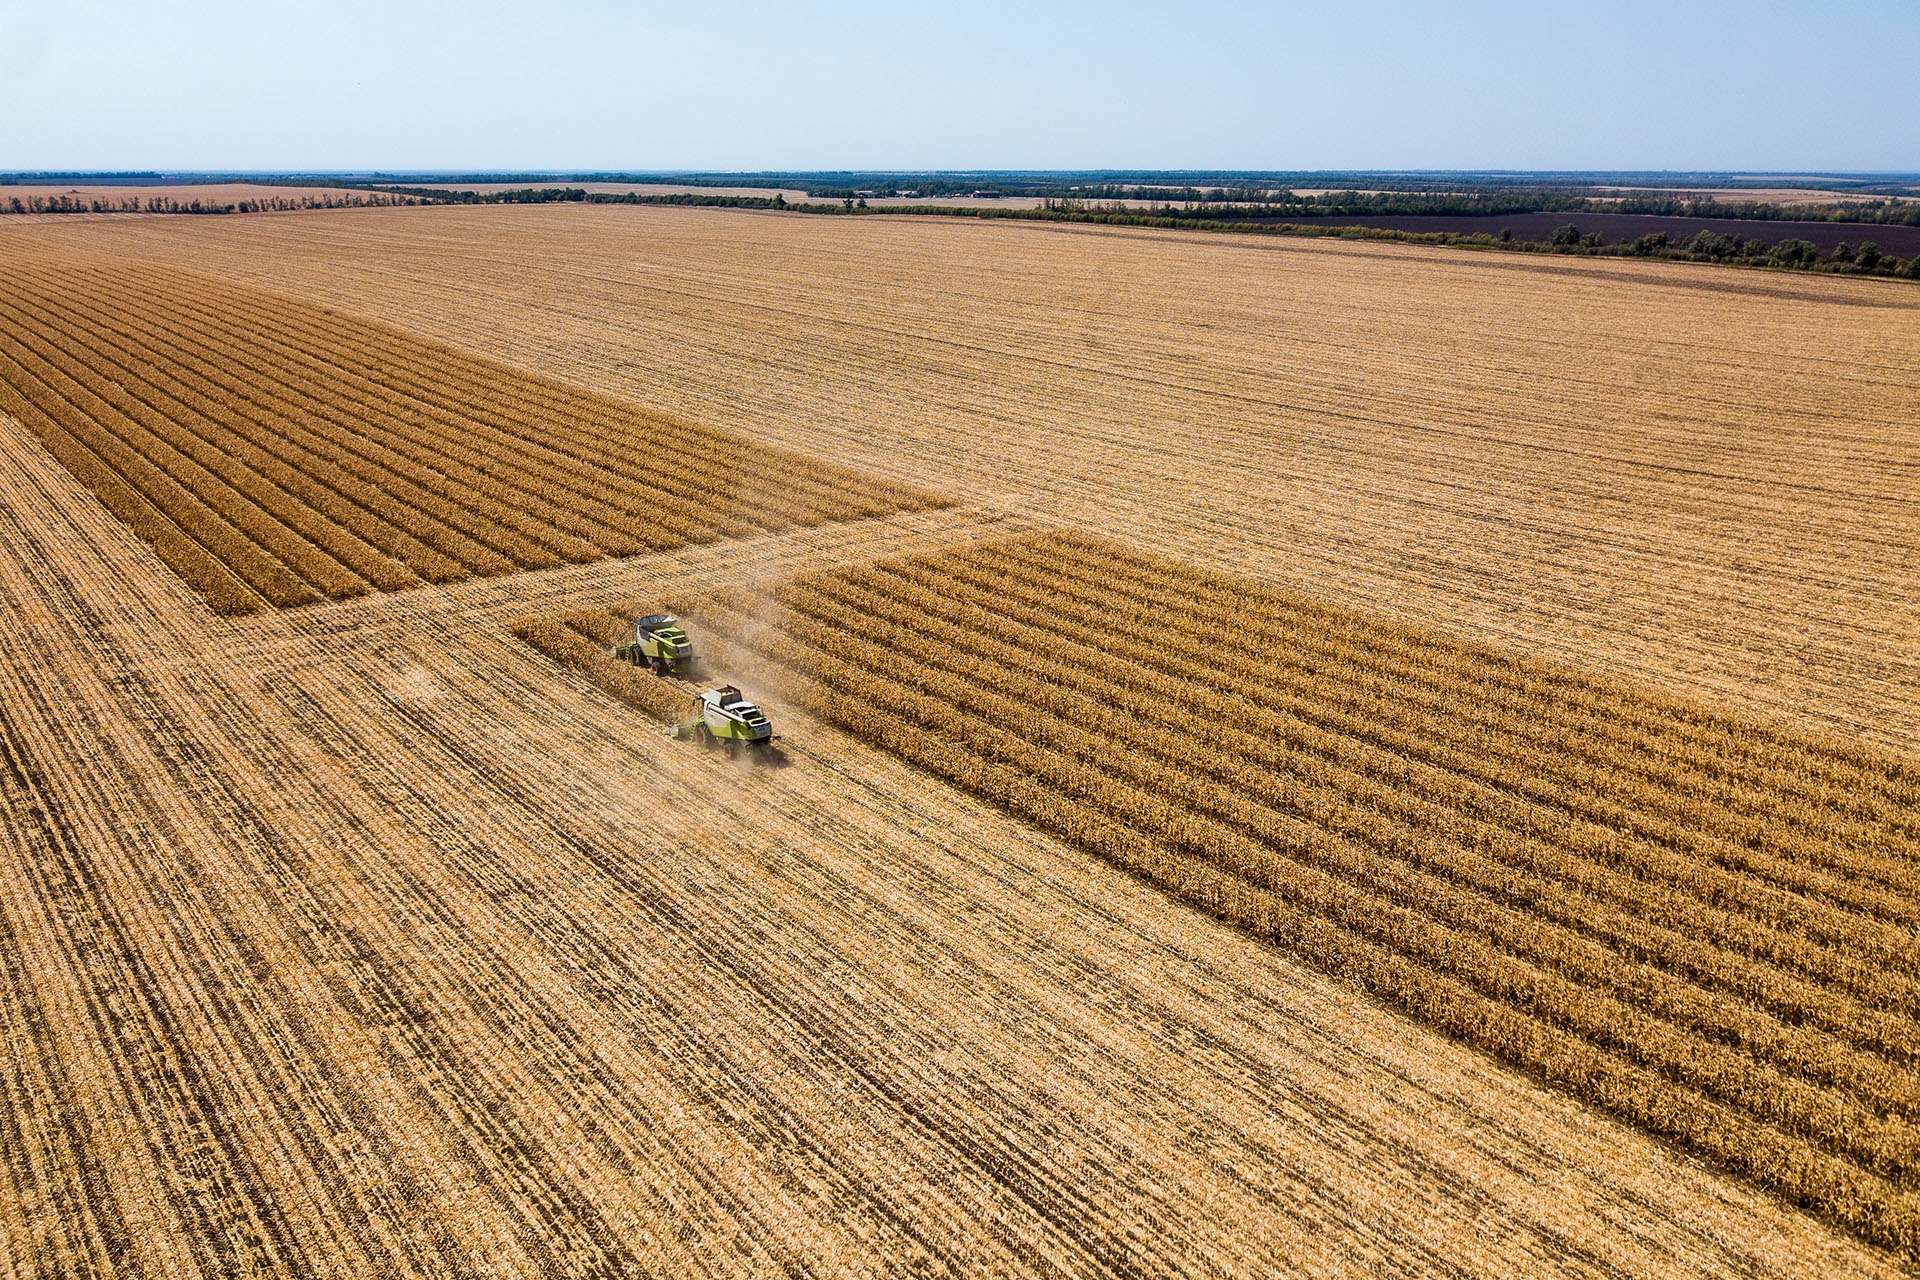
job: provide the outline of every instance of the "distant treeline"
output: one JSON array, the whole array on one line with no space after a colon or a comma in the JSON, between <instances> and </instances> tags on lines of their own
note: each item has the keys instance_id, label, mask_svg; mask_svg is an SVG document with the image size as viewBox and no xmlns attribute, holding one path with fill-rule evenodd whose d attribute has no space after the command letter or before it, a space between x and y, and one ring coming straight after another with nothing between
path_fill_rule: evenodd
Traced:
<instances>
[{"instance_id":1,"label":"distant treeline","mask_svg":"<svg viewBox=\"0 0 1920 1280\"><path fill-rule=\"evenodd\" d=\"M11 196L0 202L0 214L102 213L225 214L403 205L416 202L402 196L378 192L366 192L343 196L257 197L225 202L200 198L183 200L162 196L135 196L115 198L70 194Z\"/></svg>"},{"instance_id":2,"label":"distant treeline","mask_svg":"<svg viewBox=\"0 0 1920 1280\"><path fill-rule=\"evenodd\" d=\"M1756 179L1713 173L1520 171L1402 172L1362 171L979 171L763 171L746 173L599 171L360 175L346 180L391 185L409 184L666 183L682 186L801 190L819 200L906 193L921 196L960 195L989 189L1005 196L1040 198L1189 200L1199 191L1216 190L1237 201L1301 188L1334 192L1381 191L1404 194L1517 193L1537 198L1543 193L1582 195L1615 194L1624 188L1647 187L1675 190L1723 190L1733 195L1756 188L1818 192L1840 189L1863 198L1911 193L1920 182L1920 174L1891 173L1837 177L1805 176ZM291 181L337 180L346 175L319 175Z\"/></svg>"},{"instance_id":3,"label":"distant treeline","mask_svg":"<svg viewBox=\"0 0 1920 1280\"><path fill-rule=\"evenodd\" d=\"M1920 227L1920 200L1877 199L1818 204L1789 204L1765 201L1725 201L1709 197L1656 196L1596 197L1573 191L1512 191L1445 193L1341 191L1309 196L1211 189L1142 188L1100 197L1049 197L1045 205L1071 211L1123 198L1149 202L1153 216L1219 221L1309 217L1507 216L1543 212L1636 214L1705 219L1848 222Z\"/></svg>"},{"instance_id":4,"label":"distant treeline","mask_svg":"<svg viewBox=\"0 0 1920 1280\"><path fill-rule=\"evenodd\" d=\"M733 194L601 192L578 186L521 187L488 192L383 183L336 181L346 195L258 197L225 202L151 195L116 198L70 194L13 196L0 203L0 213L158 213L219 214L343 208L363 205L576 203L697 206L794 211L827 216L869 214L960 216L1253 234L1328 237L1572 255L1652 258L1920 279L1920 254L1908 259L1883 253L1870 239L1823 253L1809 241L1792 237L1775 243L1705 229L1685 238L1658 231L1614 244L1579 228L1579 212L1754 220L1851 222L1920 227L1920 205L1888 200L1810 206L1651 196L1600 200L1569 191L1385 192L1334 191L1318 196L1239 200L1228 187L1128 188L1129 198L1157 201L1143 208L1065 196L1047 197L1037 209L977 204L870 207L864 187L822 187L813 201L791 202L779 190L766 197ZM1285 221L1291 217L1499 216L1564 211L1570 218L1547 240L1516 239L1509 233L1430 232ZM818 202L830 189L838 194L828 203Z\"/></svg>"},{"instance_id":5,"label":"distant treeline","mask_svg":"<svg viewBox=\"0 0 1920 1280\"><path fill-rule=\"evenodd\" d=\"M258 173L241 171L113 172L43 171L0 173L0 183L64 185L201 185L238 182L303 186L342 185L382 186L667 183L684 186L801 190L816 198L885 194L953 195L991 189L1011 197L1099 199L1132 198L1187 200L1193 191L1218 190L1237 200L1302 189L1334 192L1373 191L1420 194L1561 193L1616 198L1642 188L1679 195L1698 190L1724 192L1733 200L1756 189L1843 193L1860 198L1912 194L1920 189L1920 173L1755 176L1702 172L1642 171L1291 171L1175 170L784 171L732 172L598 170L443 173L412 171Z\"/></svg>"},{"instance_id":6,"label":"distant treeline","mask_svg":"<svg viewBox=\"0 0 1920 1280\"><path fill-rule=\"evenodd\" d=\"M1594 197L1577 191L1403 192L1331 191L1310 197L1224 187L1095 188L1096 194L1042 196L1044 210L1066 213L1117 213L1198 222L1274 221L1294 217L1507 216L1543 212L1637 214L1705 219L1846 222L1920 227L1920 200L1879 199L1822 204L1794 204L1666 196ZM640 193L590 192L584 187L532 187L486 192L385 184L365 189L408 194L424 200L464 204L574 202L635 203L723 201L753 208L757 201L786 207L785 196L710 196L679 192L685 199ZM815 186L807 190L812 199L855 203L871 197L887 198L906 188ZM981 189L958 183L941 184L954 190L909 189L913 196L970 194ZM1015 195L1010 183L994 188L997 195ZM1113 203L1122 198L1150 203L1126 207Z\"/></svg>"},{"instance_id":7,"label":"distant treeline","mask_svg":"<svg viewBox=\"0 0 1920 1280\"><path fill-rule=\"evenodd\" d=\"M156 171L101 171L97 172L77 171L21 171L17 172L0 172L0 184L13 185L112 185L119 186L160 185L170 180Z\"/></svg>"},{"instance_id":8,"label":"distant treeline","mask_svg":"<svg viewBox=\"0 0 1920 1280\"><path fill-rule=\"evenodd\" d=\"M609 193L590 193L581 187L533 187L484 192L436 187L382 185L368 190L402 195L429 202L452 204L587 202L590 194L601 195Z\"/></svg>"},{"instance_id":9,"label":"distant treeline","mask_svg":"<svg viewBox=\"0 0 1920 1280\"><path fill-rule=\"evenodd\" d=\"M810 207L789 203L781 192L768 197L688 193L593 192L581 187L533 187L481 192L438 188L384 185L370 190L407 196L430 202L465 205L573 203L622 204L673 204L745 208L788 209ZM841 211L838 206L816 206L814 210Z\"/></svg>"},{"instance_id":10,"label":"distant treeline","mask_svg":"<svg viewBox=\"0 0 1920 1280\"><path fill-rule=\"evenodd\" d=\"M1038 208L1015 208L1002 205L870 207L864 199L848 197L834 203L788 202L782 194L767 197L690 193L589 192L585 189L549 187L487 192L447 192L424 188L381 188L451 203L583 203L719 207L793 211L828 216L875 214L1027 220L1238 233L1341 238L1587 256L1637 257L1920 279L1920 256L1908 259L1885 255L1869 240L1857 246L1842 244L1824 255L1808 240L1788 239L1775 243L1703 230L1686 239L1655 232L1624 243L1606 244L1597 233L1583 232L1572 218L1546 241L1516 239L1509 235L1418 232L1326 224L1251 223L1243 219L1207 219L1182 211L1091 206L1075 201L1051 201ZM1314 212L1327 213L1323 203Z\"/></svg>"},{"instance_id":11,"label":"distant treeline","mask_svg":"<svg viewBox=\"0 0 1920 1280\"><path fill-rule=\"evenodd\" d=\"M1818 221L1920 226L1920 200L1879 199L1820 204L1791 204L1763 201L1729 201L1714 199L1691 199L1645 195L1613 201L1593 201L1593 211L1682 217L1771 221Z\"/></svg>"}]
</instances>

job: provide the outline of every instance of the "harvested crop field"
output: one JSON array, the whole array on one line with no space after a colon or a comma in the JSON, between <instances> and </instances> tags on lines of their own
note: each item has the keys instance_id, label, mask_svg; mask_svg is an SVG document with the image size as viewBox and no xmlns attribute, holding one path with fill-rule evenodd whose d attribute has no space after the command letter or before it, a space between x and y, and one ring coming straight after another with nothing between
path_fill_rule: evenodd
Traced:
<instances>
[{"instance_id":1,"label":"harvested crop field","mask_svg":"<svg viewBox=\"0 0 1920 1280\"><path fill-rule=\"evenodd\" d=\"M877 515L930 503L925 496L719 431L653 415L309 305L172 271L87 258L18 253L0 258L0 406L18 418L219 613L230 614L636 554L758 531Z\"/></svg>"},{"instance_id":2,"label":"harvested crop field","mask_svg":"<svg viewBox=\"0 0 1920 1280\"><path fill-rule=\"evenodd\" d=\"M1920 1248L1919 1133L1920 894L1920 761L1833 748L1329 608L1087 538L1051 535L808 575L769 591L681 603L728 642L721 665L777 687L809 710L1492 1053L1882 1242L1912 1252ZM605 661L598 647L533 625L520 634L660 715L679 709L662 683ZM604 642L649 603L570 619L569 631Z\"/></svg>"},{"instance_id":3,"label":"harvested crop field","mask_svg":"<svg viewBox=\"0 0 1920 1280\"><path fill-rule=\"evenodd\" d=\"M1 236L0 330L22 386L94 382L87 413L48 417L68 439L126 443L187 494L297 478L252 459L330 430L342 452L476 442L544 463L565 496L650 463L631 438L656 418L761 450L879 504L592 555L223 615L50 446L64 437L0 408L0 1204L0 1257L23 1276L1037 1275L1900 1276L1912 1266L1876 1224L1904 1200L1903 955L1884 944L1909 887L1891 867L1904 827L1783 769L1722 772L1676 800L1702 734L1762 708L1827 736L1755 727L1753 740L1879 761L1852 718L1903 728L1900 445L1905 311L1856 285L1695 272L1472 277L1478 263L1303 248L1271 261L1191 241L846 219L870 244L816 222L681 211L501 208L225 219L15 220ZM1895 1187L1839 1229L1769 1191L1397 1008L1394 994L1091 854L1085 834L957 785L772 661L810 605L916 565L1013 564L1032 555L1062 605L1126 588L1086 557L1185 575L1193 606L1229 570L1249 609L1291 583L1299 610L1354 620L1339 643L1446 631L1445 654L1512 653L1510 632L1637 699L1635 788L1595 790L1599 755L1556 762L1531 793L1476 773L1441 840L1443 768L1516 767L1551 736L1433 730L1388 778L1365 734L1326 765L1418 840L1330 822L1321 848L1453 895L1387 905L1480 945L1423 966L1488 1001L1468 957L1592 986L1595 963L1625 956L1611 997L1636 1028L1674 1027L1703 1045L1671 1092L1788 1081L1764 1116L1764 1087L1704 1107ZM1607 542L1555 596L1556 477L1599 496L1634 467L1602 463L1596 427L1530 459L1491 407L1476 431L1370 426L1360 396L1370 375L1385 417L1464 412L1440 370L1441 310L1476 278L1486 359L1516 361L1571 297L1590 333L1638 322L1644 293L1850 325L1862 358L1816 416L1794 356L1743 348L1750 390L1802 388L1774 411L1837 440L1795 489L1776 440L1723 475L1629 488L1578 523L1637 515L1651 540ZM774 717L786 767L746 769L699 750L512 632L611 603L785 599L710 655ZM1632 461L1733 422L1655 357L1640 379L1667 391L1609 420ZM1348 686L1339 724L1306 724L1263 767L1276 786L1390 695L1434 705L1452 667ZM1124 759L1175 766L1142 732L1182 681L1217 689L1192 635L1129 690ZM990 601L930 581L910 612L861 596L865 659ZM370 354L300 414L267 394L272 370L325 344ZM1631 810L1613 877L1546 859L1606 802ZM1383 262L1410 317L1377 340L1411 353L1397 383L1352 328ZM997 649L1002 679L946 665L956 697L997 697L1055 677ZM1212 803L1247 761L1198 741L1181 805ZM1470 925L1440 914L1493 887L1456 878L1519 851L1495 913ZM1807 612L1768 623L1743 593L1788 580L1798 557ZM504 402L571 406L532 436L480 412ZM1309 377L1346 398L1308 430L1286 380ZM1140 657L1109 632L1077 681L1115 680ZM527 487L515 503L554 530L590 507ZM1665 583L1639 557L1675 528L1696 537ZM1333 670L1249 647L1280 687ZM1852 698L1816 704L1836 653L1857 659ZM1647 654L1621 620L1656 603L1665 648ZM1540 918L1540 952L1503 951L1489 931ZM1669 743L1654 722L1704 697L1713 712ZM1779 633L1805 641L1788 677L1755 645ZM1742 592L1714 577L1737 534L1747 536ZM1793 514L1776 541L1753 538L1763 498ZM1576 699L1556 709L1555 734L1605 721ZM1525 698L1496 679L1472 726ZM1697 946L1704 910L1747 931ZM1672 828L1734 807L1682 850ZM1578 386L1629 357L1602 343ZM552 457L582 422L580 471ZM1696 912L1693 873L1725 891ZM1202 328L1229 295L1233 329Z\"/></svg>"},{"instance_id":4,"label":"harvested crop field","mask_svg":"<svg viewBox=\"0 0 1920 1280\"><path fill-rule=\"evenodd\" d=\"M713 210L518 208L363 211L183 226L162 219L18 228L21 239L161 259L375 318L616 397L997 509L1017 510L1377 612L1849 738L1920 751L1920 348L1920 288L1898 281L1856 281L1671 264L1577 262L1411 247L881 218L848 220Z\"/></svg>"}]
</instances>

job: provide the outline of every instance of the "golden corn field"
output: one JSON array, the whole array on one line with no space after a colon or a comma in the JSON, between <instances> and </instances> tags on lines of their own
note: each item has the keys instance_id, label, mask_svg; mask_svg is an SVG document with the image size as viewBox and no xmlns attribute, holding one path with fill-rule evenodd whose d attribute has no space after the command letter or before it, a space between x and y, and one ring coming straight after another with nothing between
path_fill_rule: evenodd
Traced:
<instances>
[{"instance_id":1,"label":"golden corn field","mask_svg":"<svg viewBox=\"0 0 1920 1280\"><path fill-rule=\"evenodd\" d=\"M492 206L189 218L12 217L0 234L0 1277L1043 1276L1900 1277L1915 1266L1920 1114L1920 551L1920 295L1900 284L1663 265L1532 260L1387 246L672 209ZM748 765L660 733L701 687L739 683L775 721L777 755ZM628 617L683 612L704 660L693 684L612 660Z\"/></svg>"},{"instance_id":2,"label":"golden corn field","mask_svg":"<svg viewBox=\"0 0 1920 1280\"><path fill-rule=\"evenodd\" d=\"M0 403L223 615L654 551L750 532L882 514L928 501L910 491L709 429L640 412L322 309L165 270L84 258L17 253L0 259Z\"/></svg>"}]
</instances>

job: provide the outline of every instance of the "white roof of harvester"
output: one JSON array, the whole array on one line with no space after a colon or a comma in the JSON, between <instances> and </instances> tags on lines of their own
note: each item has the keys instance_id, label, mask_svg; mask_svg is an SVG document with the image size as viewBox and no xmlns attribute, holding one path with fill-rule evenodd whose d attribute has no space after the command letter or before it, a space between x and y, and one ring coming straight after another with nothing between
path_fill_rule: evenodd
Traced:
<instances>
[{"instance_id":1,"label":"white roof of harvester","mask_svg":"<svg viewBox=\"0 0 1920 1280\"><path fill-rule=\"evenodd\" d=\"M757 706L743 697L737 688L729 687L721 689L709 690L700 695L704 701L732 714L741 715L758 711Z\"/></svg>"}]
</instances>

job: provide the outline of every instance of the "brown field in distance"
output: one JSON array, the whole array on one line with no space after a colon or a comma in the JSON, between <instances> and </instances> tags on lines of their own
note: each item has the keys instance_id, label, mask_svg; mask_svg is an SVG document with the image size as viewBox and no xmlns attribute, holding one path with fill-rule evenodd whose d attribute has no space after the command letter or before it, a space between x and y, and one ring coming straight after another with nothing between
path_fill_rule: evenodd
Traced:
<instances>
[{"instance_id":1,"label":"brown field in distance","mask_svg":"<svg viewBox=\"0 0 1920 1280\"><path fill-rule=\"evenodd\" d=\"M417 350L643 417L656 413L957 503L730 533L717 540L220 617L18 419L0 410L0 1247L31 1274L254 1275L961 1274L1058 1275L1897 1276L1909 1265L1448 1037L1095 857L1081 831L970 793L761 661L793 624L776 610L711 651L774 715L788 764L750 771L659 735L657 723L514 638L511 626L634 602L763 597L865 612L847 669L879 670L886 641L979 619L942 616L934 577L912 613L849 592L904 556L971 569L970 607L1033 611L1035 599L989 600L978 566L1036 547L1060 601L1122 590L1083 550L1118 545L1113 564L1158 566L1196 609L1223 571L1252 584L1232 616L1196 614L1117 732L1114 769L1173 766L1166 740L1138 737L1190 681L1295 670L1312 646L1269 625L1235 645L1274 588L1365 625L1538 657L1646 692L1814 731L1810 760L1916 740L1913 446L1918 300L1899 286L1705 269L904 219L812 219L703 210L494 208L368 210L285 218L0 221L0 259L97 257L153 308L82 308L13 272L0 337L78 370L135 340L155 358L109 382L152 440L200 419L135 406L143 380L223 377L191 344L254 344L316 307L338 313L280 351ZM1903 942L1887 936L1913 885L1862 800L1793 770L1717 777L1683 802L1649 783L1618 847L1653 871L1687 870L1648 843L1732 795L1746 814L1688 837L1721 862L1708 926L1674 880L1643 920L1572 910L1626 881L1502 882L1558 907L1555 982L1605 978L1622 1008L1699 1033L1645 1044L1686 1091L1899 1188L1875 1207L1911 1201ZM1578 826L1622 793L1542 768L1556 795L1442 814L1431 767L1346 751L1325 765L1425 832L1421 913L1481 892L1451 878L1511 848L1480 836L1525 828L1523 860L1551 853L1539 803ZM964 700L1061 689L1043 646L982 646L1007 677L948 684ZM367 378L353 438L427 427ZM252 422L262 441L355 407L344 393ZM173 324L184 299L226 297L243 325ZM1687 940L1760 912L1734 962ZM1311 754L1322 738L1261 723L1261 750ZM1191 758L1250 787L1247 762L1200 741ZM1880 923L1858 955L1834 930L1861 912ZM261 473L257 509L298 481L299 470ZM1323 841L1383 839L1316 814ZM1816 818L1764 816L1817 792ZM1188 781L1191 804L1238 802ZM1592 969L1631 941L1632 966Z\"/></svg>"}]
</instances>

